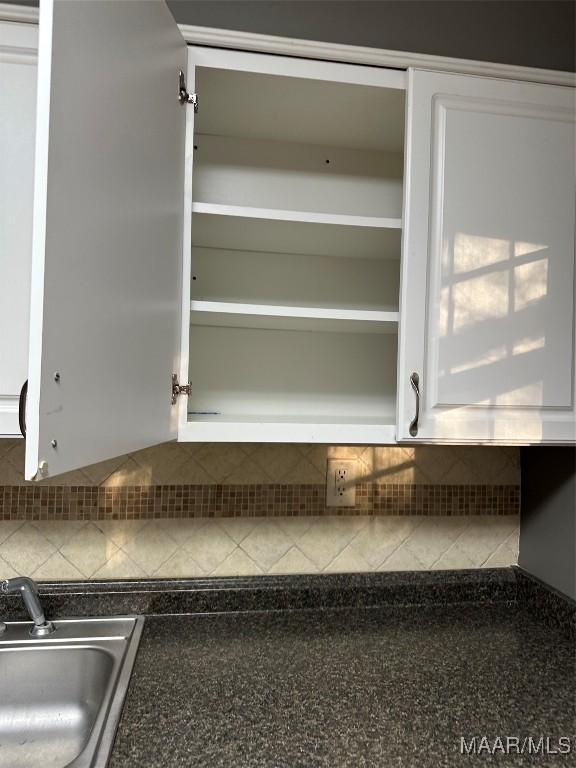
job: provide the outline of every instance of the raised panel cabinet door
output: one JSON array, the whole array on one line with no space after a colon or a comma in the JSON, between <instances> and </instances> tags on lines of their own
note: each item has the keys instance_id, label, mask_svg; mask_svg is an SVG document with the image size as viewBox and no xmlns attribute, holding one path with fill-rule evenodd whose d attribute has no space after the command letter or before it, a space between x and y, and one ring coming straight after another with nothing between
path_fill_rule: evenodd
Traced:
<instances>
[{"instance_id":1,"label":"raised panel cabinet door","mask_svg":"<svg viewBox=\"0 0 576 768\"><path fill-rule=\"evenodd\" d=\"M20 434L18 419L18 394L27 377L28 355L30 279L31 266L35 112L37 29L34 25L0 22L0 437Z\"/></svg>"},{"instance_id":2,"label":"raised panel cabinet door","mask_svg":"<svg viewBox=\"0 0 576 768\"><path fill-rule=\"evenodd\" d=\"M526 443L575 441L575 178L575 104L574 89L413 70L409 75L407 147L398 388L398 437L402 440ZM418 399L420 417L414 423Z\"/></svg>"},{"instance_id":3,"label":"raised panel cabinet door","mask_svg":"<svg viewBox=\"0 0 576 768\"><path fill-rule=\"evenodd\" d=\"M26 478L51 476L176 437L176 409L171 406L171 373L178 370L181 300L185 116L186 108L179 103L179 70L186 71L187 48L164 1L136 0L129 2L65 2L44 0L40 9L32 280L26 458Z\"/></svg>"}]
</instances>

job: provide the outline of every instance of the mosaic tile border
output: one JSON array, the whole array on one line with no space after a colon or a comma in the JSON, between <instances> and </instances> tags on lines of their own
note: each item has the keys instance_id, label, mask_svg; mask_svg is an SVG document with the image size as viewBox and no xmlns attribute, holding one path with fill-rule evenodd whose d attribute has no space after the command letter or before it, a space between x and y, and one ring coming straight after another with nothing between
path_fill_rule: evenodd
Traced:
<instances>
[{"instance_id":1,"label":"mosaic tile border","mask_svg":"<svg viewBox=\"0 0 576 768\"><path fill-rule=\"evenodd\" d=\"M518 515L520 508L520 485L416 485L361 483L356 488L356 507L330 508L325 505L325 486L321 484L187 485L130 486L116 487L74 486L0 486L0 520L117 520L188 518L344 515Z\"/></svg>"}]
</instances>

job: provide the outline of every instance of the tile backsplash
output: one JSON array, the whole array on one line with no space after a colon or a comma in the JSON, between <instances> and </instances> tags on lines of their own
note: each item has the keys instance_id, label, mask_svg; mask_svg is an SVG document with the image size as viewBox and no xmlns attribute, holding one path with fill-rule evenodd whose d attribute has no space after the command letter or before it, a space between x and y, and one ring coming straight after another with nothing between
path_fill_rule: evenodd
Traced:
<instances>
[{"instance_id":1,"label":"tile backsplash","mask_svg":"<svg viewBox=\"0 0 576 768\"><path fill-rule=\"evenodd\" d=\"M165 578L270 574L328 573L397 570L416 570L507 566L516 563L518 546L518 517L512 516L418 516L396 517L346 516L146 520L68 521L0 521L0 579L25 574L39 580L64 580L122 578Z\"/></svg>"},{"instance_id":2,"label":"tile backsplash","mask_svg":"<svg viewBox=\"0 0 576 768\"><path fill-rule=\"evenodd\" d=\"M23 476L24 443L20 440L0 440L0 579L23 573L38 579L79 579L216 576L273 573L304 573L502 566L516 563L520 477L518 449L501 447L390 447L245 444L167 444L94 465L42 483L25 483ZM356 507L336 509L325 506L326 463L328 458L355 458L357 465Z\"/></svg>"},{"instance_id":3,"label":"tile backsplash","mask_svg":"<svg viewBox=\"0 0 576 768\"><path fill-rule=\"evenodd\" d=\"M519 485L519 450L513 447L481 446L345 446L270 444L219 444L167 443L90 466L34 485L123 487L128 486L185 485L248 485L271 484L293 485L326 484L326 462L328 458L351 458L357 460L359 481L407 485ZM24 485L24 441L17 439L0 440L0 485Z\"/></svg>"}]
</instances>

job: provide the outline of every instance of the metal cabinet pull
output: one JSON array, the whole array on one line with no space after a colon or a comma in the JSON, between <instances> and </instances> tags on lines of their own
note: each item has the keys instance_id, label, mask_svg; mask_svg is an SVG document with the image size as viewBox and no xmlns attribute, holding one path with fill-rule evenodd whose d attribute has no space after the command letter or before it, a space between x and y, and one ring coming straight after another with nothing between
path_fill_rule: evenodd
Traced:
<instances>
[{"instance_id":1,"label":"metal cabinet pull","mask_svg":"<svg viewBox=\"0 0 576 768\"><path fill-rule=\"evenodd\" d=\"M26 380L23 385L20 392L19 401L19 409L18 413L19 417L19 426L21 433L24 438L26 437L26 410L27 400L28 380Z\"/></svg>"},{"instance_id":2,"label":"metal cabinet pull","mask_svg":"<svg viewBox=\"0 0 576 768\"><path fill-rule=\"evenodd\" d=\"M419 415L420 401L419 380L419 376L417 372L413 372L410 377L410 384L415 394L416 402L416 406L414 419L410 422L409 431L410 435L414 437L418 434L418 427Z\"/></svg>"}]
</instances>

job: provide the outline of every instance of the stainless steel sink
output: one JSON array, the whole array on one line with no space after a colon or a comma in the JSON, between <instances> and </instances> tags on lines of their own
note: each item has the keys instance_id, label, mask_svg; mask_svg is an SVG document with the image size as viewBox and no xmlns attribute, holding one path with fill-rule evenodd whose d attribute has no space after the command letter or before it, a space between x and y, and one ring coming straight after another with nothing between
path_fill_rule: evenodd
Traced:
<instances>
[{"instance_id":1,"label":"stainless steel sink","mask_svg":"<svg viewBox=\"0 0 576 768\"><path fill-rule=\"evenodd\" d=\"M121 617L54 621L55 633L41 639L30 637L31 622L7 622L7 629L0 637L0 768L65 768L103 768L108 760L143 626L143 617Z\"/></svg>"}]
</instances>

